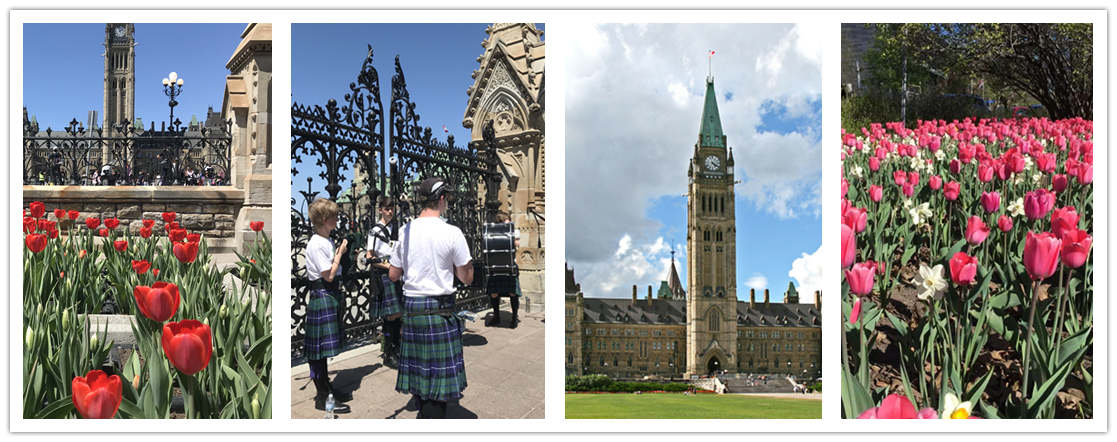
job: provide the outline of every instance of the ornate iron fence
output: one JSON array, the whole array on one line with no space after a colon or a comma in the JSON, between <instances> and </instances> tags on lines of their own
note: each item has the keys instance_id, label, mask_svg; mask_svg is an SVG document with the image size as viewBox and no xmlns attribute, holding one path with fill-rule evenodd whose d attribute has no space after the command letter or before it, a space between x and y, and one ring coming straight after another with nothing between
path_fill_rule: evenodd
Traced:
<instances>
[{"instance_id":1,"label":"ornate iron fence","mask_svg":"<svg viewBox=\"0 0 1117 442\"><path fill-rule=\"evenodd\" d=\"M433 138L431 129L418 126L419 116L407 90L402 70L396 57L389 119L385 120L378 72L373 64L373 52L371 44L356 81L351 83L342 104L330 98L324 107L292 103L292 186L306 174L308 167L299 165L312 162L318 170L317 176L306 176L306 190L299 190L291 200L292 250L292 361L300 361L303 355L304 322L309 285L304 257L306 245L313 230L306 210L315 198L326 197L340 204L338 228L331 235L336 244L348 238L349 250L341 261L343 270L339 278L345 297L343 317L347 347L370 342L381 319L370 316L374 293L370 271L360 263L368 233L375 220L374 204L380 195L387 194L397 201L399 209L394 223L401 225L417 215L418 207L412 204L416 183L430 176L444 176L455 188L455 200L447 217L450 223L462 229L475 257L479 251L483 218L497 208L496 185L500 179L495 158L491 152L456 146L451 136L444 142ZM458 291L458 306L475 310L488 304L479 288L463 287ZM390 122L390 137L385 136L385 122ZM492 128L487 128L487 139L492 139Z\"/></svg>"},{"instance_id":2,"label":"ornate iron fence","mask_svg":"<svg viewBox=\"0 0 1117 442\"><path fill-rule=\"evenodd\" d=\"M126 120L111 128L84 128L75 118L60 132L50 128L40 132L38 125L24 118L23 167L25 185L226 185L230 183L231 122L224 122L219 126L182 126L180 120L156 130L154 122L148 130L136 127Z\"/></svg>"}]
</instances>

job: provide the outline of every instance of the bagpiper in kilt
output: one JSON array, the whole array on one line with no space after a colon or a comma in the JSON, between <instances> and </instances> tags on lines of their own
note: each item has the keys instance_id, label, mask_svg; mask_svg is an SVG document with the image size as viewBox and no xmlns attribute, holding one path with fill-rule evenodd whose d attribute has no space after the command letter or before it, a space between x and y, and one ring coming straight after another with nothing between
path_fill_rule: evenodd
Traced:
<instances>
[{"instance_id":1,"label":"bagpiper in kilt","mask_svg":"<svg viewBox=\"0 0 1117 442\"><path fill-rule=\"evenodd\" d=\"M334 294L325 287L311 289L307 306L305 332L305 352L308 360L319 360L336 356L340 353L343 338L342 325L338 314L340 310L338 301Z\"/></svg>"},{"instance_id":2,"label":"bagpiper in kilt","mask_svg":"<svg viewBox=\"0 0 1117 442\"><path fill-rule=\"evenodd\" d=\"M401 343L400 343L402 303L402 291L398 284L392 282L388 276L388 259L394 247L390 226L395 214L395 202L387 196L381 196L377 202L379 217L376 224L369 232L366 249L366 258L373 260L370 266L372 273L371 281L375 298L372 303L371 317L382 319L382 338L381 343L384 365L393 368L397 368Z\"/></svg>"},{"instance_id":3,"label":"bagpiper in kilt","mask_svg":"<svg viewBox=\"0 0 1117 442\"><path fill-rule=\"evenodd\" d=\"M331 394L337 402L346 402L352 399L351 393L335 390L328 376L327 358L339 355L343 344L343 329L340 315L344 305L344 298L340 298L339 281L343 270L339 260L346 252L349 241L345 240L336 249L329 235L337 226L338 204L326 199L320 198L312 202L308 210L315 232L308 242L304 258L307 264L307 275L311 288L307 302L306 325L304 344L311 378L316 387L315 408L323 411ZM343 404L335 404L333 411L337 413L348 413L349 407Z\"/></svg>"},{"instance_id":4,"label":"bagpiper in kilt","mask_svg":"<svg viewBox=\"0 0 1117 442\"><path fill-rule=\"evenodd\" d=\"M411 394L419 406L418 418L446 418L447 401L460 399L467 384L464 366L461 319L453 314L456 278L466 285L473 281L472 259L466 240L460 229L443 221L440 217L448 208L450 186L439 178L428 178L421 182L417 193L423 206L420 215L401 228L398 244L391 254L389 272L390 280L402 281L405 302L401 336L401 351L396 387L397 392Z\"/></svg>"}]
</instances>

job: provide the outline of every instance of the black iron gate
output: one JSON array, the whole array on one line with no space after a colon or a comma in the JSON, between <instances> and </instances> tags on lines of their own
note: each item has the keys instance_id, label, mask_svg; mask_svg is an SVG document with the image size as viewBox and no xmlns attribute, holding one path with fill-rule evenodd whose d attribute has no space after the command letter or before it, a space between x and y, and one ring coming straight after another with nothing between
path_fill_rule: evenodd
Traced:
<instances>
[{"instance_id":1,"label":"black iron gate","mask_svg":"<svg viewBox=\"0 0 1117 442\"><path fill-rule=\"evenodd\" d=\"M338 228L331 235L336 244L348 238L349 250L341 261L343 270L339 278L345 297L343 317L347 347L370 343L381 320L370 315L374 295L370 271L362 264L367 234L375 221L375 202L380 195L387 194L398 202L397 218L400 225L417 215L419 207L412 203L417 183L430 176L445 177L454 188L454 202L446 218L464 232L474 257L479 255L482 224L498 205L496 190L500 178L492 148L481 151L455 145L452 135L445 142L435 139L430 128L420 126L415 104L411 102L398 57L395 61L389 119L385 120L378 73L373 64L373 52L371 44L356 82L350 84L342 104L330 98L325 107L292 103L292 176L293 196L291 200L292 249L292 362L299 362L303 356L304 319L309 288L304 257L306 245L313 232L307 212L310 202L319 197L329 198L340 205ZM479 288L461 287L458 293L458 305L475 311L488 303ZM300 165L311 161L321 170L316 177L306 177L306 190L296 190L295 179L302 180ZM487 126L484 131L486 140L492 140L492 129ZM391 137L384 136L386 122L390 127Z\"/></svg>"}]
</instances>

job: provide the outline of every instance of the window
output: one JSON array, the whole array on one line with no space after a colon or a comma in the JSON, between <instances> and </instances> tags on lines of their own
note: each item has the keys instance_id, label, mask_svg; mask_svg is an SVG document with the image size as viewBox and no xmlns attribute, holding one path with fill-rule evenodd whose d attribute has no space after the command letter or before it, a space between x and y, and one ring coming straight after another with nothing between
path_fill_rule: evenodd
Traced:
<instances>
[{"instance_id":1,"label":"window","mask_svg":"<svg viewBox=\"0 0 1117 442\"><path fill-rule=\"evenodd\" d=\"M772 333L771 337L774 339L779 339L780 337L780 332L776 331Z\"/></svg>"},{"instance_id":2,"label":"window","mask_svg":"<svg viewBox=\"0 0 1117 442\"><path fill-rule=\"evenodd\" d=\"M613 336L617 336L620 334L620 330L618 329L612 329L611 331L611 335Z\"/></svg>"},{"instance_id":3,"label":"window","mask_svg":"<svg viewBox=\"0 0 1117 442\"><path fill-rule=\"evenodd\" d=\"M707 318L708 323L709 331L715 332L720 331L720 321L721 323L720 312L715 308L709 311Z\"/></svg>"},{"instance_id":4,"label":"window","mask_svg":"<svg viewBox=\"0 0 1117 442\"><path fill-rule=\"evenodd\" d=\"M572 364L574 359L573 353L568 353L567 360L567 362L568 364Z\"/></svg>"}]
</instances>

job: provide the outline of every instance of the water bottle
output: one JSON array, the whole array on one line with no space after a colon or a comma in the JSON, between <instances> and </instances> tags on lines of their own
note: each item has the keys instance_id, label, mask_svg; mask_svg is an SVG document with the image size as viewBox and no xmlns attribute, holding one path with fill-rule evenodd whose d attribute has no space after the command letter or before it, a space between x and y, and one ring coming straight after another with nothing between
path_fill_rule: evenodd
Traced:
<instances>
[{"instance_id":1,"label":"water bottle","mask_svg":"<svg viewBox=\"0 0 1117 442\"><path fill-rule=\"evenodd\" d=\"M333 395L334 394L330 393L326 401L325 406L326 415L325 413L325 419L334 419L335 400Z\"/></svg>"}]
</instances>

